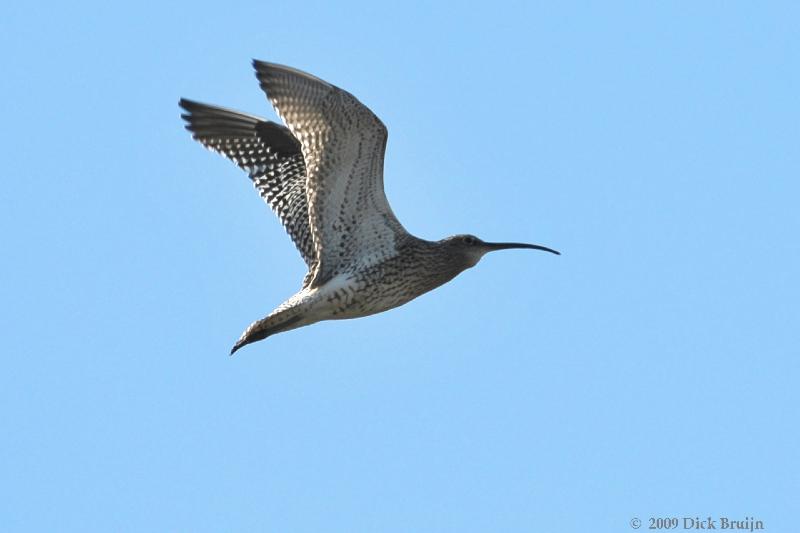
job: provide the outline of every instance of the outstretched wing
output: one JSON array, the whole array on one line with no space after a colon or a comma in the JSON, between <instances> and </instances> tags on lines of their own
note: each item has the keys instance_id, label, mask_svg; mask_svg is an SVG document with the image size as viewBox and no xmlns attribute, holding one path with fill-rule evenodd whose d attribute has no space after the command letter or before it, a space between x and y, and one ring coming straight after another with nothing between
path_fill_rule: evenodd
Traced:
<instances>
[{"instance_id":1,"label":"outstretched wing","mask_svg":"<svg viewBox=\"0 0 800 533\"><path fill-rule=\"evenodd\" d=\"M262 88L293 135L301 144L307 172L306 185L309 219L317 264L310 283L311 288L320 285L355 262L378 262L395 254L395 240L404 231L388 204L383 187L383 163L387 134L385 126L370 110L349 93L313 76L288 67L254 60L254 67Z\"/></svg>"},{"instance_id":2,"label":"outstretched wing","mask_svg":"<svg viewBox=\"0 0 800 533\"><path fill-rule=\"evenodd\" d=\"M186 129L192 132L194 138L207 148L223 155L247 172L261 196L277 215L311 270L317 262L310 230L306 190L306 169L300 145L287 128L275 123L250 115L223 108L181 99L179 105L187 112L181 117L187 122Z\"/></svg>"}]
</instances>

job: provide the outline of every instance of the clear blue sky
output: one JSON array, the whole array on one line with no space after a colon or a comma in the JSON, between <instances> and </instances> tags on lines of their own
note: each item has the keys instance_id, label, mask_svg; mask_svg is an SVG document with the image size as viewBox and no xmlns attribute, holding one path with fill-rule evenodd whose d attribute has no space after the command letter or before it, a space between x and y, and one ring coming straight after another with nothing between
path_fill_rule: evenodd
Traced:
<instances>
[{"instance_id":1,"label":"clear blue sky","mask_svg":"<svg viewBox=\"0 0 800 533\"><path fill-rule=\"evenodd\" d=\"M755 516L773 533L796 531L800 474L799 452L800 148L800 9L796 2L500 2L471 5L281 2L167 4L10 4L2 7L2 205L1 318L4 356L0 380L0 529L7 531L532 532L624 532L634 516ZM497 253L444 287L392 312L359 320L324 323L276 336L227 357L242 329L298 289L305 266L279 224L235 166L195 144L182 126L176 101L183 96L275 118L251 71L251 57L299 67L347 89L372 108L390 128L385 185L394 210L410 231L430 240L468 231L487 239L537 242L560 249L562 256L520 251Z\"/></svg>"}]
</instances>

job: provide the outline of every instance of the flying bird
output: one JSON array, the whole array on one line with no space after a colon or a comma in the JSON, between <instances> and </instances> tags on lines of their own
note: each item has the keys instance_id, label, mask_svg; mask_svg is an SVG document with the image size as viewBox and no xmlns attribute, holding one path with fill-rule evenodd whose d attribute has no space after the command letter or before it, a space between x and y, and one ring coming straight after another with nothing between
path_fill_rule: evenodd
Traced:
<instances>
[{"instance_id":1,"label":"flying bird","mask_svg":"<svg viewBox=\"0 0 800 533\"><path fill-rule=\"evenodd\" d=\"M382 121L351 94L319 78L290 67L256 60L252 61L260 84L285 126L234 110L181 99L179 105L186 112L181 115L195 140L232 161L247 173L259 194L277 215L309 268L300 290L264 318L250 324L232 348L231 355L246 345L280 333L324 320L357 318L393 309L447 282L466 269L474 267L487 252L516 248L534 249L560 254L551 248L534 244L485 242L472 235L462 234L431 242L409 234L394 215L383 191L383 164L388 131Z\"/></svg>"}]
</instances>

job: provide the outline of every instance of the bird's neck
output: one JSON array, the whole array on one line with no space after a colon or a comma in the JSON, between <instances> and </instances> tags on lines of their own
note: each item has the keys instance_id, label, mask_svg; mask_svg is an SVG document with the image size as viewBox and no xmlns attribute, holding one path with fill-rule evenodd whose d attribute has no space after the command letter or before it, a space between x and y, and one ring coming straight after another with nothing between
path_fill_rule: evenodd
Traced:
<instances>
[{"instance_id":1,"label":"bird's neck","mask_svg":"<svg viewBox=\"0 0 800 533\"><path fill-rule=\"evenodd\" d=\"M415 239L413 254L416 260L416 275L425 293L448 282L470 266L446 253L437 242L426 241L419 239Z\"/></svg>"}]
</instances>

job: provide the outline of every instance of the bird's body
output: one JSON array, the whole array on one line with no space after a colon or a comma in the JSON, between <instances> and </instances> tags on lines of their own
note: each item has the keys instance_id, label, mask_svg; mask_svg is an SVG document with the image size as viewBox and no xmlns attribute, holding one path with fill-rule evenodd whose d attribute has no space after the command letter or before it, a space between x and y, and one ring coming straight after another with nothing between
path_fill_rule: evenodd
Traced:
<instances>
[{"instance_id":1,"label":"bird's body","mask_svg":"<svg viewBox=\"0 0 800 533\"><path fill-rule=\"evenodd\" d=\"M407 233L390 209L383 190L383 158L387 136L386 128L374 114L350 94L320 79L288 67L254 60L258 80L288 128L243 113L182 99L180 105L188 112L182 115L196 140L227 157L247 172L262 197L275 211L309 267L301 290L264 318L250 325L230 352L277 333L325 320L363 317L397 307L441 285L475 264L489 251L508 248L536 248L558 253L542 246L510 243L490 244L470 235L460 235L437 241L426 241Z\"/></svg>"}]
</instances>

